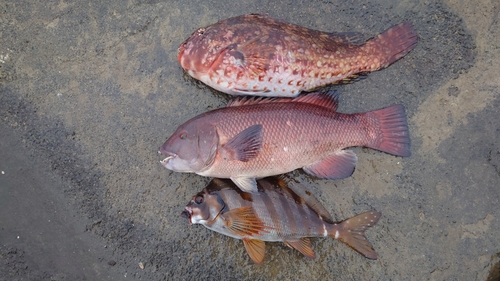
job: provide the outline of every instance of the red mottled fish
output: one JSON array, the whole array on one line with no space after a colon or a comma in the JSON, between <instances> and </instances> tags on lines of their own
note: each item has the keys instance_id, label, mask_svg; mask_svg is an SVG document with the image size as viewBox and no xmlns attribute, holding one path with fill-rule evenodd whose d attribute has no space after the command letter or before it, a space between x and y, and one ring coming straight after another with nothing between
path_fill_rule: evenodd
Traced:
<instances>
[{"instance_id":1,"label":"red mottled fish","mask_svg":"<svg viewBox=\"0 0 500 281\"><path fill-rule=\"evenodd\" d=\"M355 77L359 73L365 73L385 68L411 51L417 43L417 35L411 23L405 22L391 28L381 34L365 42L358 33L330 33L309 29L281 21L265 15L250 14L227 19L194 32L179 48L178 61L188 74L217 90L234 95L249 95L294 97L303 91L310 91L316 88Z\"/></svg>"},{"instance_id":2,"label":"red mottled fish","mask_svg":"<svg viewBox=\"0 0 500 281\"><path fill-rule=\"evenodd\" d=\"M192 224L201 224L209 229L234 238L243 240L246 250L254 262L262 264L265 254L265 241L283 242L290 247L296 249L309 258L316 258L308 237L329 237L338 239L369 259L377 259L377 254L370 243L364 235L365 230L375 225L381 217L381 213L376 211L369 211L341 222L334 222L323 206L305 189L299 188L302 192L297 192L297 188L290 189L282 180L273 178L259 180L259 190L257 194L246 193L241 191L230 180L213 179L204 190L194 196L186 207L182 214Z\"/></svg>"},{"instance_id":3,"label":"red mottled fish","mask_svg":"<svg viewBox=\"0 0 500 281\"><path fill-rule=\"evenodd\" d=\"M346 114L336 112L338 95L334 91L327 93L313 93L293 98L238 98L230 102L226 107L207 112L195 117L181 125L176 131L159 149L159 153L168 156L160 162L165 168L179 172L191 172L205 176L232 179L241 189L251 192L257 192L255 179L285 173L302 167L306 173L320 178L337 179L348 177L353 173L358 158L352 151L342 149L354 146L364 146L401 156L410 156L410 139L404 107L399 105L364 113Z\"/></svg>"}]
</instances>

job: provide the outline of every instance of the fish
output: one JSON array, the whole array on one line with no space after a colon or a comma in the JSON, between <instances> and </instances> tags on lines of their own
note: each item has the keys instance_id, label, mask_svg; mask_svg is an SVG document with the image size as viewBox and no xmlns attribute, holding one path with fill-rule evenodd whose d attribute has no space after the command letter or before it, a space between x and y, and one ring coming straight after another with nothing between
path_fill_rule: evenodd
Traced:
<instances>
[{"instance_id":1,"label":"fish","mask_svg":"<svg viewBox=\"0 0 500 281\"><path fill-rule=\"evenodd\" d=\"M317 31L296 25L263 14L249 14L226 19L193 32L191 36L179 46L178 60L182 68L192 77L219 91L232 95L245 95L293 97L304 91L309 92L323 86L356 78L364 74L385 68L410 52L417 45L418 37L412 23L404 22L393 27L367 41L363 40L359 33L351 32L338 33Z\"/></svg>"},{"instance_id":2,"label":"fish","mask_svg":"<svg viewBox=\"0 0 500 281\"><path fill-rule=\"evenodd\" d=\"M398 105L363 113L346 114L337 112L338 100L338 91L307 93L294 98L238 97L230 101L225 107L206 112L195 117L180 125L159 149L159 153L167 157L159 162L167 169L177 172L195 173L206 177L229 178L241 189L248 192L257 192L256 179L285 173L301 168L308 174L319 178L330 179L339 179L349 177L354 171L358 159L354 151L343 149L354 146L364 146L399 156L410 156L410 136L404 106Z\"/></svg>"},{"instance_id":3,"label":"fish","mask_svg":"<svg viewBox=\"0 0 500 281\"><path fill-rule=\"evenodd\" d=\"M316 256L311 246L310 237L330 237L342 241L368 259L377 259L378 256L371 243L365 238L364 231L376 225L382 214L374 209L340 222L335 222L320 202L305 188L297 185L293 186L287 184L282 178L272 177L258 180L259 192L255 194L243 192L227 179L214 179L200 192L193 197L180 215L188 219L190 224L200 224L211 230L234 238L243 240L246 250L252 260L256 263L262 263L265 255L265 241L272 242L283 242L288 246L301 252L304 256L314 259Z\"/></svg>"}]
</instances>

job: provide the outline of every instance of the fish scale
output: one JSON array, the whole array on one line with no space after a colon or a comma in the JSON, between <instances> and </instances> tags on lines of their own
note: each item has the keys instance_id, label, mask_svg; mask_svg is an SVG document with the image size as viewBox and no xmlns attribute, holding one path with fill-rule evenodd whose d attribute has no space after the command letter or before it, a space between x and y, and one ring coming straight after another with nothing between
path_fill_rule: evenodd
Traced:
<instances>
[{"instance_id":1,"label":"fish scale","mask_svg":"<svg viewBox=\"0 0 500 281\"><path fill-rule=\"evenodd\" d=\"M305 166L313 162L320 155L328 151L334 151L346 147L364 145L368 143L369 127L369 119L365 123L357 114L347 115L329 112L325 110L319 110L317 106L312 106L308 104L301 104L297 106L291 106L287 104L265 104L261 106L238 107L233 110L220 111L214 114L213 118L219 120L217 127L220 136L227 136L221 139L221 144L225 144L223 140L232 138L244 129L256 124L265 124L265 129L263 133L263 146L259 155L250 162L233 161L231 165L215 165L212 169L217 169L219 173L212 176L221 177L226 177L233 174L244 175L249 174L256 170L270 170L275 169L281 171L287 169L276 162L279 158L281 163L295 162L294 169ZM341 136L329 142L323 140L335 137L335 134ZM296 142L297 136L305 138ZM268 176L273 174L265 174L262 176ZM213 171L208 169L207 173Z\"/></svg>"},{"instance_id":2,"label":"fish scale","mask_svg":"<svg viewBox=\"0 0 500 281\"><path fill-rule=\"evenodd\" d=\"M355 77L354 74L370 72L384 68L405 55L414 48L417 42L417 36L411 24L406 22L393 27L365 43L357 33L329 33L305 28L276 19L266 15L250 14L227 19L196 31L179 47L178 61L188 74L214 88L225 93L236 95L281 96L296 96L303 91L310 91L319 87Z\"/></svg>"},{"instance_id":3,"label":"fish scale","mask_svg":"<svg viewBox=\"0 0 500 281\"><path fill-rule=\"evenodd\" d=\"M369 211L341 222L333 222L329 214L324 208L305 188L298 186L289 186L281 179L275 177L258 180L258 192L254 194L243 192L234 185L230 180L214 179L200 192L193 197L182 213L193 224L201 224L212 230L237 239L242 239L251 258L258 263L262 263L265 253L265 241L276 242L283 242L287 245L298 250L306 256L312 258L316 257L308 237L331 237L342 241L366 257L374 260L378 256L364 235L365 230L375 225L382 215L376 211Z\"/></svg>"},{"instance_id":4,"label":"fish scale","mask_svg":"<svg viewBox=\"0 0 500 281\"><path fill-rule=\"evenodd\" d=\"M396 155L410 156L410 143L406 116L402 104L364 113L345 114L336 112L338 95L334 92L303 95L296 98L238 99L224 108L217 109L198 116L181 125L176 131L160 148L160 152L168 157L160 162L168 169L181 172L192 172L205 176L224 178L231 178L241 189L252 192L256 191L255 179L285 173L302 167L307 173L321 178L336 179L351 176L358 157L351 151L342 149L353 146L365 146Z\"/></svg>"}]
</instances>

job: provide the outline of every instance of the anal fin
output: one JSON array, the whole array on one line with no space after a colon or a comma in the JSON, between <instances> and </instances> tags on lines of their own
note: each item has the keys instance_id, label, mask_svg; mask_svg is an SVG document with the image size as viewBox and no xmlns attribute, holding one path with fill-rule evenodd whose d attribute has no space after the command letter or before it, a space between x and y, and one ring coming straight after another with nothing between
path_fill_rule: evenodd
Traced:
<instances>
[{"instance_id":1,"label":"anal fin","mask_svg":"<svg viewBox=\"0 0 500 281\"><path fill-rule=\"evenodd\" d=\"M291 241L287 241L283 242L288 246L297 250L303 254L305 256L312 259L315 259L316 257L311 245L310 239L306 237L301 239L299 240Z\"/></svg>"},{"instance_id":2,"label":"anal fin","mask_svg":"<svg viewBox=\"0 0 500 281\"><path fill-rule=\"evenodd\" d=\"M250 257L255 263L260 264L262 263L265 255L265 242L257 239L249 239L245 238L244 240L243 238L244 245L247 252Z\"/></svg>"},{"instance_id":3,"label":"anal fin","mask_svg":"<svg viewBox=\"0 0 500 281\"><path fill-rule=\"evenodd\" d=\"M353 151L349 150L340 150L334 154L320 161L308 166L303 167L304 171L309 174L315 176L319 178L334 179L340 179L348 177L354 172L355 166L357 162L357 157Z\"/></svg>"}]
</instances>

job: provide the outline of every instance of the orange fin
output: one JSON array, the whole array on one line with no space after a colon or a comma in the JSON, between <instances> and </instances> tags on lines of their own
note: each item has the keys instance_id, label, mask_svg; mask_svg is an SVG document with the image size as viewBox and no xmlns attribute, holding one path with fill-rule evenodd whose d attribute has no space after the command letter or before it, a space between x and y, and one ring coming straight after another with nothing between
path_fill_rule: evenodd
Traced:
<instances>
[{"instance_id":1,"label":"orange fin","mask_svg":"<svg viewBox=\"0 0 500 281\"><path fill-rule=\"evenodd\" d=\"M243 162L247 162L257 156L260 151L262 144L262 135L263 137L262 128L263 127L260 123L247 128L229 140L223 147L226 153L232 158Z\"/></svg>"},{"instance_id":2,"label":"orange fin","mask_svg":"<svg viewBox=\"0 0 500 281\"><path fill-rule=\"evenodd\" d=\"M254 239L248 239L244 238L243 241L247 252L250 257L255 263L260 264L262 263L265 255L265 242L260 240Z\"/></svg>"},{"instance_id":3,"label":"orange fin","mask_svg":"<svg viewBox=\"0 0 500 281\"><path fill-rule=\"evenodd\" d=\"M377 259L377 255L371 243L366 238L364 234L365 230L371 227L377 223L381 216L381 213L377 211L369 211L346 220L337 225L331 225L332 229L329 231L329 235L340 240L367 258L372 259Z\"/></svg>"},{"instance_id":4,"label":"orange fin","mask_svg":"<svg viewBox=\"0 0 500 281\"><path fill-rule=\"evenodd\" d=\"M297 250L303 254L305 256L309 258L314 259L316 258L315 254L312 248L311 243L309 238L305 237L295 241L287 241L283 242L288 246Z\"/></svg>"},{"instance_id":5,"label":"orange fin","mask_svg":"<svg viewBox=\"0 0 500 281\"><path fill-rule=\"evenodd\" d=\"M334 179L340 179L348 177L354 172L355 166L357 162L357 157L353 151L349 150L340 150L334 154L320 161L308 166L302 168L308 174L315 176L319 178Z\"/></svg>"},{"instance_id":6,"label":"orange fin","mask_svg":"<svg viewBox=\"0 0 500 281\"><path fill-rule=\"evenodd\" d=\"M233 209L221 215L221 217L225 220L226 228L236 235L244 237L247 236L261 235L261 233L266 232L266 227L263 221L259 219L253 208L249 206Z\"/></svg>"}]
</instances>

